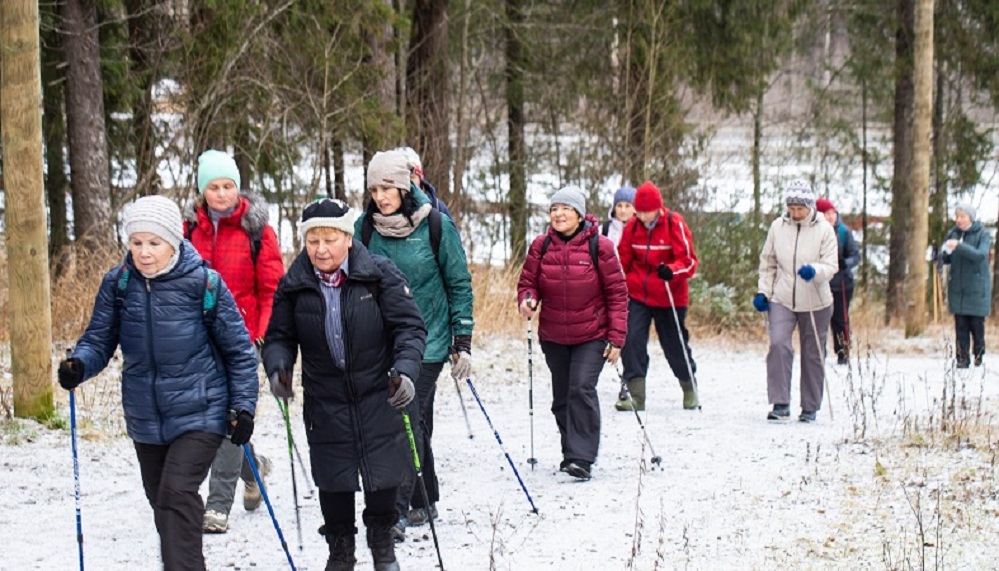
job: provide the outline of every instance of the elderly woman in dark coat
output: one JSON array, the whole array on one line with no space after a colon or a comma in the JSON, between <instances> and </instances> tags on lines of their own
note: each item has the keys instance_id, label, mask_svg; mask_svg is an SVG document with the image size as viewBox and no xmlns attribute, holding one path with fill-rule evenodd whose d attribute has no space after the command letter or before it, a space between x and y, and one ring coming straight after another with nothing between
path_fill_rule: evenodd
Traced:
<instances>
[{"instance_id":1,"label":"elderly woman in dark coat","mask_svg":"<svg viewBox=\"0 0 999 571\"><path fill-rule=\"evenodd\" d=\"M976 220L976 210L971 204L962 203L955 210L955 225L948 232L941 250L941 263L951 265L948 282L948 307L955 319L956 351L956 367L969 368L973 353L975 366L982 365L985 348L985 338L984 320L990 311L992 286L989 259L991 236L980 221ZM974 341L972 351L971 337Z\"/></svg>"},{"instance_id":2,"label":"elderly woman in dark coat","mask_svg":"<svg viewBox=\"0 0 999 571\"><path fill-rule=\"evenodd\" d=\"M416 396L412 379L419 377L427 330L404 276L389 259L372 254L353 237L355 216L346 204L325 198L306 207L299 227L305 236L305 251L299 255L279 284L263 351L263 362L276 397L292 397L292 368L301 349L305 423L310 450L312 473L319 491L326 538L330 549L327 571L354 569L355 524L354 499L359 474L364 485L365 507L362 517L367 529L367 541L378 571L399 570L390 529L399 516L395 508L396 494L411 457L400 411Z\"/></svg>"},{"instance_id":3,"label":"elderly woman in dark coat","mask_svg":"<svg viewBox=\"0 0 999 571\"><path fill-rule=\"evenodd\" d=\"M124 262L104 275L89 325L71 357L61 363L58 374L60 385L68 391L104 370L119 344L122 352L122 399L127 431L136 449L143 484L160 536L163 567L171 571L204 571L205 565L202 550L202 515L205 509L198 490L226 433L232 429L231 441L239 446L247 443L251 437L258 389L255 354L246 327L229 290L220 279L209 293L207 284L214 279L196 250L183 237L180 210L172 201L159 195L139 198L126 213L124 226L129 250ZM214 309L205 310L212 293L216 294Z\"/></svg>"}]
</instances>

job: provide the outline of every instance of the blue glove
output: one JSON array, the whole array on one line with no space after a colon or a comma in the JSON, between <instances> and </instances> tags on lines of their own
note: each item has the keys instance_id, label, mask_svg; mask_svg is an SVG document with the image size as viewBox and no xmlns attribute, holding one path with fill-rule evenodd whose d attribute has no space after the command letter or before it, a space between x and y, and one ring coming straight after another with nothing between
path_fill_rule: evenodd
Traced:
<instances>
[{"instance_id":1,"label":"blue glove","mask_svg":"<svg viewBox=\"0 0 999 571\"><path fill-rule=\"evenodd\" d=\"M812 280L816 274L815 269L810 265L806 264L801 267L798 271L798 275L807 282Z\"/></svg>"},{"instance_id":2,"label":"blue glove","mask_svg":"<svg viewBox=\"0 0 999 571\"><path fill-rule=\"evenodd\" d=\"M759 293L753 298L752 302L755 309L759 312L764 312L769 311L769 303L767 297L763 293Z\"/></svg>"}]
</instances>

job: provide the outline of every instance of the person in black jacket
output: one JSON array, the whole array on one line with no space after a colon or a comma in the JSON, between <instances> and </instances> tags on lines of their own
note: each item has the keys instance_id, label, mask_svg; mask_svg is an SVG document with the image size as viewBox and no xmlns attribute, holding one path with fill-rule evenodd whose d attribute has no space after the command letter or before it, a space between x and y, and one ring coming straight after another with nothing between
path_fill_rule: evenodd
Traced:
<instances>
[{"instance_id":1,"label":"person in black jacket","mask_svg":"<svg viewBox=\"0 0 999 571\"><path fill-rule=\"evenodd\" d=\"M861 258L859 250L850 230L842 221L833 203L827 199L817 199L816 210L822 213L828 223L832 226L837 238L838 270L829 283L830 289L833 295L833 312L830 323L833 334L833 343L839 365L846 365L849 361L850 336L849 315L849 307L854 291L854 281L853 270L859 263Z\"/></svg>"},{"instance_id":2,"label":"person in black jacket","mask_svg":"<svg viewBox=\"0 0 999 571\"><path fill-rule=\"evenodd\" d=\"M344 202L325 198L304 208L300 228L305 237L305 250L297 257L278 286L262 355L272 392L281 399L293 397L292 371L299 348L302 356L302 384L304 396L304 419L310 451L312 473L317 487L330 554L326 570L354 569L355 527L354 493L359 490L358 475L362 480L366 507L362 515L376 571L398 570L391 530L399 515L395 507L396 492L412 459L400 410L413 400L426 340L426 327L403 274L388 258L370 254L360 241L353 239L355 215Z\"/></svg>"}]
</instances>

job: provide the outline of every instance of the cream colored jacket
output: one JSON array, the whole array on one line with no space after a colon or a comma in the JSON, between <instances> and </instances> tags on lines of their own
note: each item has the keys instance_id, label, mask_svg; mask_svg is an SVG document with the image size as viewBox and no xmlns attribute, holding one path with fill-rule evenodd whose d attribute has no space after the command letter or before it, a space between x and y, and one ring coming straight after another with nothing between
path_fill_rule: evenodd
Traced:
<instances>
[{"instance_id":1,"label":"cream colored jacket","mask_svg":"<svg viewBox=\"0 0 999 571\"><path fill-rule=\"evenodd\" d=\"M771 303L778 303L794 311L813 311L829 307L833 301L829 282L838 270L837 240L833 229L821 214L812 209L811 213L800 223L793 221L787 213L772 223L760 257L758 291L764 294ZM796 273L801 267L810 264L816 271L813 281L807 282Z\"/></svg>"}]
</instances>

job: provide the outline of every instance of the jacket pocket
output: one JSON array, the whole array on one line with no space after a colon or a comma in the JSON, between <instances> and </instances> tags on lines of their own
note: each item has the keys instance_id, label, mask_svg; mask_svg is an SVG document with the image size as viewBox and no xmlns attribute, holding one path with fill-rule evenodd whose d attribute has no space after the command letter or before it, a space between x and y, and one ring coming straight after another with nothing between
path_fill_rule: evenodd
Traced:
<instances>
[{"instance_id":1,"label":"jacket pocket","mask_svg":"<svg viewBox=\"0 0 999 571\"><path fill-rule=\"evenodd\" d=\"M195 377L188 377L181 379L160 379L157 389L160 410L167 416L181 416L205 410L208 406L207 389L207 379L203 374Z\"/></svg>"}]
</instances>

